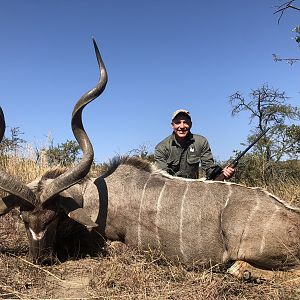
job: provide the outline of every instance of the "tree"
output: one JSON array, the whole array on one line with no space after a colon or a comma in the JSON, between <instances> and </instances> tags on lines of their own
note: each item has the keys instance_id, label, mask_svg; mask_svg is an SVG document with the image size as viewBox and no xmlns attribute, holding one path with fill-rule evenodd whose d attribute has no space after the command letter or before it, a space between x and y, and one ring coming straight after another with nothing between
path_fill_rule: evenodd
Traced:
<instances>
[{"instance_id":1,"label":"tree","mask_svg":"<svg viewBox=\"0 0 300 300\"><path fill-rule=\"evenodd\" d=\"M44 150L45 156L48 164L51 166L59 164L63 166L68 166L77 162L80 158L80 148L77 142L72 140L67 140L66 142L59 144L56 145L58 146L53 146L53 141L51 141L51 145L50 145L49 149Z\"/></svg>"},{"instance_id":2,"label":"tree","mask_svg":"<svg viewBox=\"0 0 300 300\"><path fill-rule=\"evenodd\" d=\"M252 153L248 153L240 162L234 179L247 185L266 186L272 182L285 181L287 176L295 178L299 178L299 164L297 160L300 154L300 126L292 123L292 121L300 121L300 111L298 107L295 107L287 103L288 98L285 93L273 88L269 88L266 84L261 87L250 92L248 101L245 99L239 91L230 96L229 100L232 106L232 117L242 112L249 113L250 124L255 125L249 135L247 143L251 143L257 136L267 128L270 128L267 134L251 149ZM290 160L294 159L296 163L290 164L285 163L286 158Z\"/></svg>"},{"instance_id":3,"label":"tree","mask_svg":"<svg viewBox=\"0 0 300 300\"><path fill-rule=\"evenodd\" d=\"M283 5L276 6L276 12L275 10L274 14L279 14L278 23L279 23L284 13L288 10L295 10L299 12L300 12L300 7L298 7L292 4L296 1L295 0L291 0L281 4ZM300 60L300 58L282 58L275 54L273 54L273 58L275 62L281 61L285 61L291 65ZM297 25L292 31L296 33L296 35L294 38L294 39L299 46L300 48L300 25Z\"/></svg>"},{"instance_id":4,"label":"tree","mask_svg":"<svg viewBox=\"0 0 300 300\"><path fill-rule=\"evenodd\" d=\"M0 145L0 155L12 155L16 156L19 150L22 149L24 143L26 143L26 141L20 137L20 136L24 134L25 133L21 132L19 127L11 127L9 133L10 131L10 137L4 137Z\"/></svg>"},{"instance_id":5,"label":"tree","mask_svg":"<svg viewBox=\"0 0 300 300\"><path fill-rule=\"evenodd\" d=\"M155 161L154 156L154 154L150 152L148 148L149 148L147 144L146 146L145 142L144 144L139 145L139 147L135 149L130 150L128 153L128 155L130 155L141 158L147 160L151 162L153 162Z\"/></svg>"},{"instance_id":6,"label":"tree","mask_svg":"<svg viewBox=\"0 0 300 300\"><path fill-rule=\"evenodd\" d=\"M269 88L266 84L261 87L250 92L249 96L250 100L245 100L241 93L237 92L230 96L229 100L232 107L232 116L235 116L243 111L250 113L250 124L255 123L255 128L248 138L249 143L255 139L257 135L264 131L267 128L271 128L267 135L264 136L253 148L254 151L265 158L267 162L273 161L277 162L285 158L298 159L300 154L300 126L295 124L291 124L291 121L300 121L300 111L299 107L294 107L287 103L288 98L285 93L273 88Z\"/></svg>"}]
</instances>

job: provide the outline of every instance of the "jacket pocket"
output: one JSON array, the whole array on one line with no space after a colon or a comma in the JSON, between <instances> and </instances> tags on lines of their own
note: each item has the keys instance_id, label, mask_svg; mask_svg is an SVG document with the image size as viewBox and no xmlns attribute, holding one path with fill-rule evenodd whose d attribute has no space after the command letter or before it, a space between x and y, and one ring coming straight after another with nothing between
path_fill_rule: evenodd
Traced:
<instances>
[{"instance_id":1,"label":"jacket pocket","mask_svg":"<svg viewBox=\"0 0 300 300\"><path fill-rule=\"evenodd\" d=\"M188 156L187 159L187 163L191 165L198 164L200 163L200 157L194 156Z\"/></svg>"},{"instance_id":2,"label":"jacket pocket","mask_svg":"<svg viewBox=\"0 0 300 300\"><path fill-rule=\"evenodd\" d=\"M180 159L176 158L170 156L167 160L167 164L170 165L175 166L179 165L179 160Z\"/></svg>"}]
</instances>

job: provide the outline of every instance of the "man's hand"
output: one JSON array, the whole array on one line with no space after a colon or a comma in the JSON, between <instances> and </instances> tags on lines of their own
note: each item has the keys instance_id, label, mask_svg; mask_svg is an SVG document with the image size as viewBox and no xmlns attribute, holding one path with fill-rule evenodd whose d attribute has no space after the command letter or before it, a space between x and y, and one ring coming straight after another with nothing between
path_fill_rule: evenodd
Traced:
<instances>
[{"instance_id":1,"label":"man's hand","mask_svg":"<svg viewBox=\"0 0 300 300\"><path fill-rule=\"evenodd\" d=\"M229 179L234 175L235 171L235 169L229 165L230 166L226 166L222 171L223 175L225 179Z\"/></svg>"}]
</instances>

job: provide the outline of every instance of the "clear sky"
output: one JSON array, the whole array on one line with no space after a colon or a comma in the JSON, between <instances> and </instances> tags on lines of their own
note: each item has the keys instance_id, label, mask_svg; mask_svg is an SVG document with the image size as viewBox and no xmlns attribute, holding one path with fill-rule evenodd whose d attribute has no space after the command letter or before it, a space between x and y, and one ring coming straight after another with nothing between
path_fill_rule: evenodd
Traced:
<instances>
[{"instance_id":1,"label":"clear sky","mask_svg":"<svg viewBox=\"0 0 300 300\"><path fill-rule=\"evenodd\" d=\"M300 62L291 66L285 63L275 63L272 59L272 53L289 57L300 56L300 51L292 37L291 29L300 23L300 13L290 10L284 16L278 26L277 22L278 16L273 14L276 6L283 1L261 0L244 1L236 0L223 1L177 0L108 0L50 0L46 1L0 0L0 104L4 110L7 126L18 127L24 132L23 138L38 147L45 145L49 134L54 138L54 145L73 138L70 123L73 106L80 96L95 85L99 76L91 38L96 39L108 71L109 81L103 94L86 108L83 114L85 127L94 146L96 162L103 162L117 154L125 154L141 145L146 145L151 152L157 143L172 132L170 126L172 112L179 108L189 109L193 120L192 132L207 136L216 159L225 160L231 156L234 149L241 149L240 143L245 141L251 128L247 114L232 119L228 97L238 90L247 96L251 89L255 89L266 83L270 86L286 92L292 105L299 105L300 77Z\"/></svg>"}]
</instances>

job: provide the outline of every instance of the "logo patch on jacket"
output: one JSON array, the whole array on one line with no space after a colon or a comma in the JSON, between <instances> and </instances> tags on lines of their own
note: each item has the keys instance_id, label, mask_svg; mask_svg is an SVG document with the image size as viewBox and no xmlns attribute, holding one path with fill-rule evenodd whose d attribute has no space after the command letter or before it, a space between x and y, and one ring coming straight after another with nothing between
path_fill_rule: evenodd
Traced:
<instances>
[{"instance_id":1,"label":"logo patch on jacket","mask_svg":"<svg viewBox=\"0 0 300 300\"><path fill-rule=\"evenodd\" d=\"M192 154L195 150L195 148L194 147L190 147L189 149Z\"/></svg>"}]
</instances>

